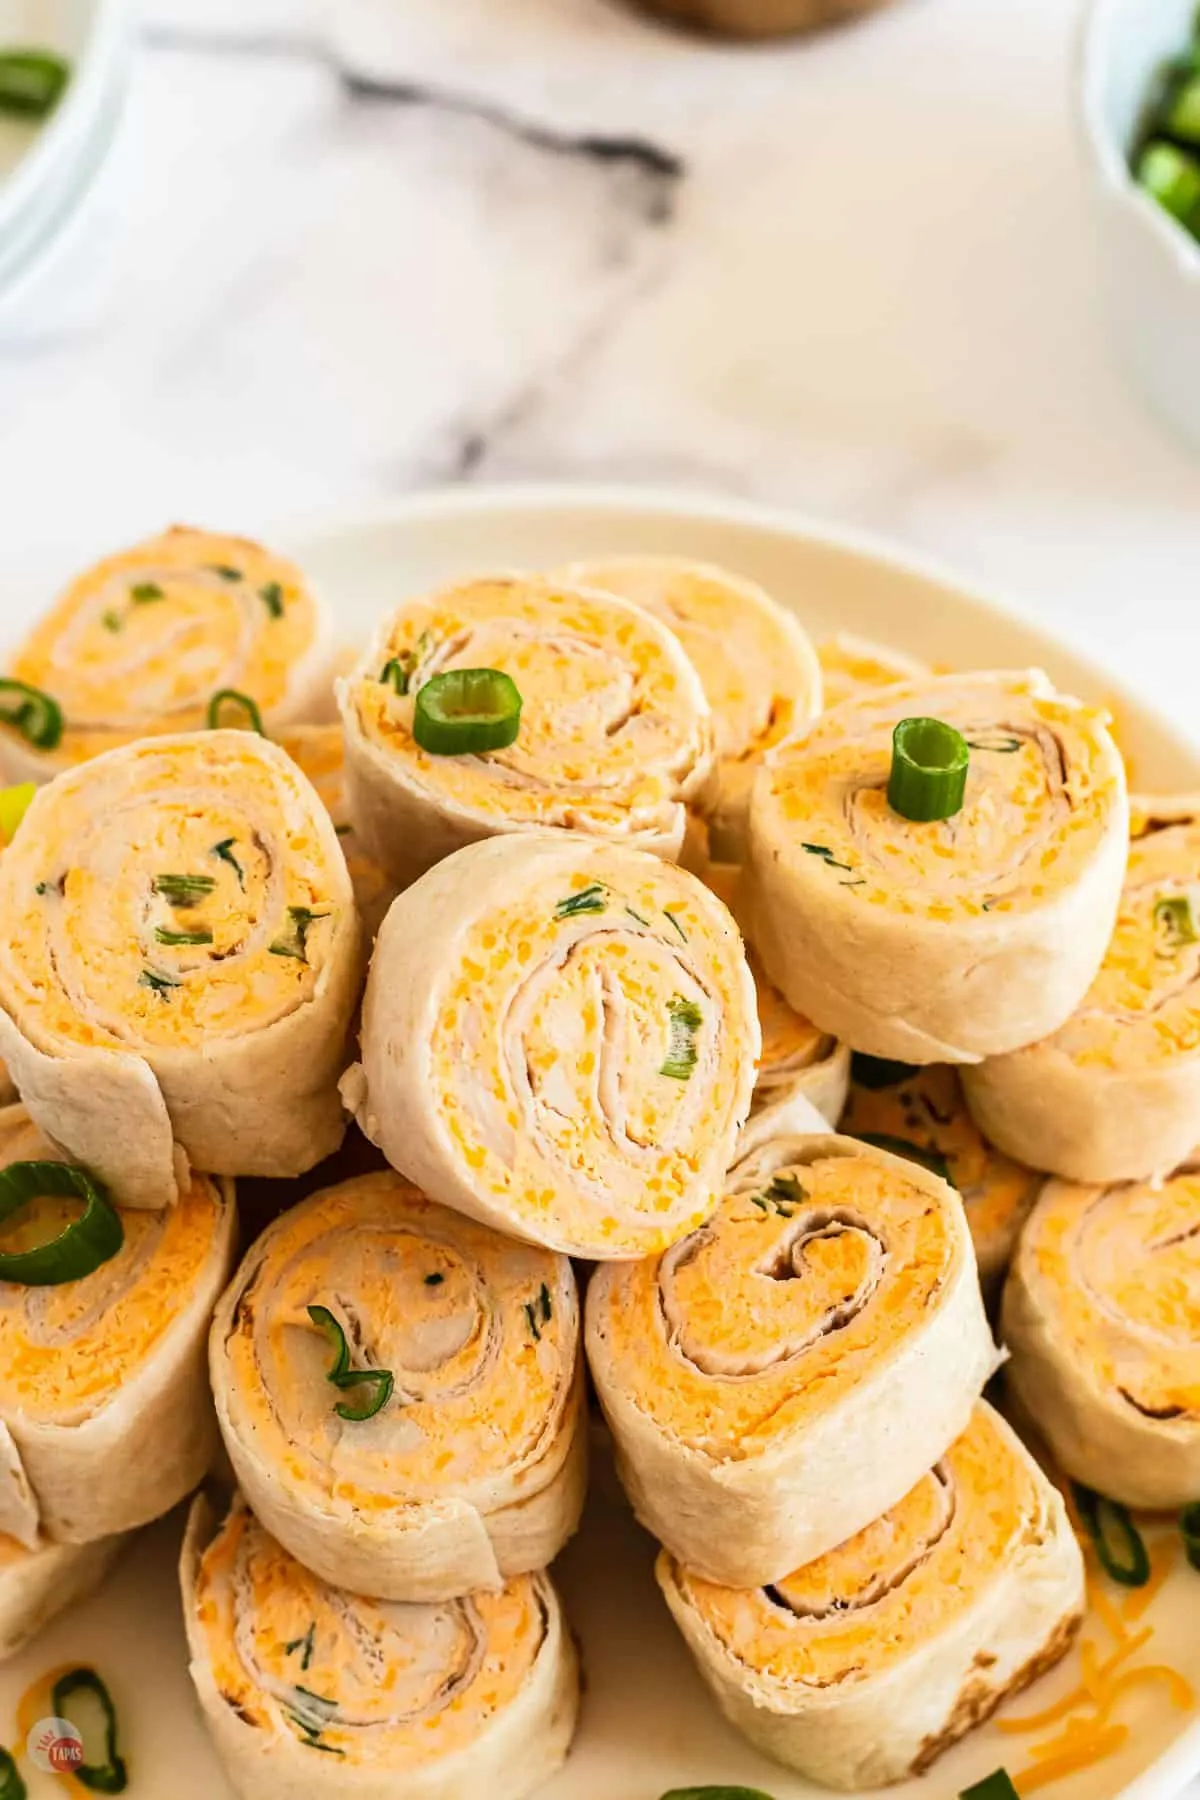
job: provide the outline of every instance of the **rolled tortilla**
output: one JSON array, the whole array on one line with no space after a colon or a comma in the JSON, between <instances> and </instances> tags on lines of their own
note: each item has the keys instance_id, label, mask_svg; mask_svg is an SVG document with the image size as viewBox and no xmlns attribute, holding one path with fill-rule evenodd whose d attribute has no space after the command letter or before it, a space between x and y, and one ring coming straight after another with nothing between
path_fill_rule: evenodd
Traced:
<instances>
[{"instance_id":1,"label":"rolled tortilla","mask_svg":"<svg viewBox=\"0 0 1200 1800\"><path fill-rule=\"evenodd\" d=\"M974 1246L981 1283L989 1296L997 1289L1010 1263L1018 1233L1044 1183L1044 1176L994 1149L974 1123L963 1100L957 1070L946 1065L908 1066L855 1057L849 1094L839 1129L851 1137L884 1137L888 1148L929 1164L961 1194Z\"/></svg>"},{"instance_id":2,"label":"rolled tortilla","mask_svg":"<svg viewBox=\"0 0 1200 1800\"><path fill-rule=\"evenodd\" d=\"M14 1655L54 1618L83 1600L99 1586L127 1540L122 1534L83 1544L56 1544L42 1539L31 1550L11 1537L0 1535L0 1662Z\"/></svg>"},{"instance_id":3,"label":"rolled tortilla","mask_svg":"<svg viewBox=\"0 0 1200 1800\"><path fill-rule=\"evenodd\" d=\"M506 576L472 582L403 604L381 627L354 676L336 684L345 728L348 810L365 849L401 888L455 850L480 839L542 827L609 839L674 859L682 848L686 802L699 794L711 776L713 727L699 678L672 633L642 610L613 596L532 577ZM494 668L509 674L523 699L519 736L508 748L470 755L432 755L417 745L412 731L415 695L431 677L453 668Z\"/></svg>"},{"instance_id":4,"label":"rolled tortilla","mask_svg":"<svg viewBox=\"0 0 1200 1800\"><path fill-rule=\"evenodd\" d=\"M309 715L328 689L332 647L329 621L302 574L293 564L248 540L178 527L102 560L79 576L9 658L6 675L49 693L63 710L63 734L56 747L38 750L14 725L0 725L0 760L10 781L43 780L98 753L149 735L204 728L210 701L221 690L236 689L256 702L268 729Z\"/></svg>"},{"instance_id":5,"label":"rolled tortilla","mask_svg":"<svg viewBox=\"0 0 1200 1800\"><path fill-rule=\"evenodd\" d=\"M617 1446L619 1470L638 1516L678 1559L714 1580L745 1588L769 1582L830 1549L898 1501L963 1428L996 1363L962 1206L947 1184L915 1164L839 1136L807 1135L763 1145L733 1169L715 1218L661 1256L596 1270L587 1295L587 1352L596 1387Z\"/></svg>"},{"instance_id":6,"label":"rolled tortilla","mask_svg":"<svg viewBox=\"0 0 1200 1800\"><path fill-rule=\"evenodd\" d=\"M10 1508L2 1526L33 1548L36 1530L65 1543L90 1543L152 1520L167 1511L191 1490L207 1471L217 1440L204 1354L212 1310L232 1267L236 1229L232 1187L197 1175L170 1210L122 1212L124 1243L118 1253L87 1277L44 1288L0 1282L0 1420L31 1504L20 1522ZM56 1157L22 1106L0 1111L0 1165ZM45 1220L73 1216L69 1202L39 1201Z\"/></svg>"},{"instance_id":7,"label":"rolled tortilla","mask_svg":"<svg viewBox=\"0 0 1200 1800\"><path fill-rule=\"evenodd\" d=\"M366 854L350 822L345 793L344 736L339 722L297 725L278 733L278 741L312 784L334 822L353 887L356 906L368 937L373 939L396 891L382 869Z\"/></svg>"},{"instance_id":8,"label":"rolled tortilla","mask_svg":"<svg viewBox=\"0 0 1200 1800\"><path fill-rule=\"evenodd\" d=\"M1126 1505L1174 1510L1200 1496L1200 1163L1192 1158L1159 1185L1084 1186L1050 1181L1024 1228L1002 1300L1002 1333L1011 1353L1005 1377L1019 1404L1036 1425L1063 1470L1075 1479Z\"/></svg>"},{"instance_id":9,"label":"rolled tortilla","mask_svg":"<svg viewBox=\"0 0 1200 1800\"><path fill-rule=\"evenodd\" d=\"M339 840L314 791L283 751L249 731L224 730L145 740L91 760L40 791L0 866L0 1048L30 1111L45 1132L101 1177L124 1206L163 1206L175 1197L180 1148L193 1165L211 1172L284 1176L302 1173L338 1146L346 1124L336 1089L362 966L361 932Z\"/></svg>"},{"instance_id":10,"label":"rolled tortilla","mask_svg":"<svg viewBox=\"0 0 1200 1800\"><path fill-rule=\"evenodd\" d=\"M1117 923L1102 966L1077 1008L1056 1033L1007 1056L992 1058L963 1074L967 1101L981 1128L1009 1153L1073 1181L1102 1183L1154 1177L1179 1164L1200 1142L1200 796L1132 801L1130 855Z\"/></svg>"},{"instance_id":11,"label":"rolled tortilla","mask_svg":"<svg viewBox=\"0 0 1200 1800\"><path fill-rule=\"evenodd\" d=\"M212 1384L225 1443L242 1489L262 1523L307 1567L340 1586L393 1599L441 1601L547 1566L577 1526L587 1476L577 1293L568 1259L509 1240L434 1204L390 1170L358 1177L312 1196L271 1224L251 1248L215 1314L210 1350ZM307 1312L310 1306L328 1307L346 1335L354 1368L389 1370L395 1386L373 1417L349 1422L335 1411L346 1396L327 1378L333 1353Z\"/></svg>"},{"instance_id":12,"label":"rolled tortilla","mask_svg":"<svg viewBox=\"0 0 1200 1800\"><path fill-rule=\"evenodd\" d=\"M1076 1007L1100 965L1116 914L1127 851L1128 812L1122 763L1101 714L1056 694L1044 676L1034 671L947 676L886 688L840 705L769 757L756 782L744 895L749 929L768 974L797 1009L861 1052L913 1062L973 1062L1020 1047L1057 1029ZM893 727L904 717L932 716L960 729L972 747L964 807L949 820L915 824L891 809L886 796Z\"/></svg>"},{"instance_id":13,"label":"rolled tortilla","mask_svg":"<svg viewBox=\"0 0 1200 1800\"><path fill-rule=\"evenodd\" d=\"M1007 1424L982 1401L943 1458L916 1481L894 1507L835 1549L770 1586L745 1592L713 1584L662 1552L657 1565L658 1581L702 1675L731 1723L765 1753L823 1785L846 1790L876 1787L922 1773L945 1750L1061 1657L1077 1632L1084 1604L1083 1560L1059 1495Z\"/></svg>"},{"instance_id":14,"label":"rolled tortilla","mask_svg":"<svg viewBox=\"0 0 1200 1800\"><path fill-rule=\"evenodd\" d=\"M181 1558L181 1581L192 1678L212 1739L234 1791L245 1800L435 1800L521 1800L564 1762L577 1717L579 1680L576 1656L557 1595L546 1574L518 1576L501 1590L431 1605L362 1599L325 1583L286 1553L239 1499L219 1526L203 1497L194 1506Z\"/></svg>"},{"instance_id":15,"label":"rolled tortilla","mask_svg":"<svg viewBox=\"0 0 1200 1800\"><path fill-rule=\"evenodd\" d=\"M692 875L653 856L594 840L537 832L472 846L439 865L393 904L376 941L363 1008L362 1063L342 1085L364 1131L410 1179L451 1206L507 1233L582 1257L619 1259L651 1254L692 1228L711 1211L749 1109L759 1037L753 986L735 925L723 905Z\"/></svg>"},{"instance_id":16,"label":"rolled tortilla","mask_svg":"<svg viewBox=\"0 0 1200 1800\"><path fill-rule=\"evenodd\" d=\"M825 710L863 693L898 682L919 680L929 677L932 671L917 659L899 651L847 633L838 633L817 643L817 653L822 675Z\"/></svg>"},{"instance_id":17,"label":"rolled tortilla","mask_svg":"<svg viewBox=\"0 0 1200 1800\"><path fill-rule=\"evenodd\" d=\"M821 672L815 649L796 616L773 600L760 585L714 565L666 556L621 556L573 565L565 577L582 586L613 592L652 612L674 632L699 675L712 712L717 759L717 784L701 801L712 857L739 863L745 854L750 794L755 771L765 752L818 713L822 703Z\"/></svg>"}]
</instances>

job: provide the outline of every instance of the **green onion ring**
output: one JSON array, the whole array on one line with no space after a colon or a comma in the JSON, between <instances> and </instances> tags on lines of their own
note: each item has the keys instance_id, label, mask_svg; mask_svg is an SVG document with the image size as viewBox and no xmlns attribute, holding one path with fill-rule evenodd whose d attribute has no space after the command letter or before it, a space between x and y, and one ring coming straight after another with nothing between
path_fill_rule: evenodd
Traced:
<instances>
[{"instance_id":1,"label":"green onion ring","mask_svg":"<svg viewBox=\"0 0 1200 1800\"><path fill-rule=\"evenodd\" d=\"M887 790L887 800L894 811L915 823L949 819L962 809L969 763L969 748L963 735L945 722L927 717L904 718L894 727L892 759Z\"/></svg>"},{"instance_id":2,"label":"green onion ring","mask_svg":"<svg viewBox=\"0 0 1200 1800\"><path fill-rule=\"evenodd\" d=\"M0 1747L0 1800L27 1800L27 1787L17 1767L14 1757L8 1749Z\"/></svg>"},{"instance_id":3,"label":"green onion ring","mask_svg":"<svg viewBox=\"0 0 1200 1800\"><path fill-rule=\"evenodd\" d=\"M246 729L265 736L260 710L253 698L238 690L226 687L213 694L208 706L206 720L208 729L222 729L220 714L223 706L229 705L242 709L246 716L247 724L227 727L233 729Z\"/></svg>"},{"instance_id":4,"label":"green onion ring","mask_svg":"<svg viewBox=\"0 0 1200 1800\"><path fill-rule=\"evenodd\" d=\"M479 753L509 746L518 736L523 699L510 677L501 671L490 669L452 669L437 675L423 685L416 696L412 732L418 745L433 755L453 755Z\"/></svg>"},{"instance_id":5,"label":"green onion ring","mask_svg":"<svg viewBox=\"0 0 1200 1800\"><path fill-rule=\"evenodd\" d=\"M72 1720L69 1703L76 1693L86 1693L96 1700L103 1714L105 1723L105 1762L100 1764L83 1763L69 1770L71 1778L93 1791L106 1794L117 1794L124 1791L128 1783L127 1767L117 1747L117 1717L115 1707L106 1685L100 1676L90 1667L77 1667L61 1675L55 1682L51 1691L51 1704L55 1716Z\"/></svg>"},{"instance_id":6,"label":"green onion ring","mask_svg":"<svg viewBox=\"0 0 1200 1800\"><path fill-rule=\"evenodd\" d=\"M773 1800L773 1797L759 1790L743 1786L718 1784L696 1786L669 1790L661 1796L661 1800Z\"/></svg>"},{"instance_id":7,"label":"green onion ring","mask_svg":"<svg viewBox=\"0 0 1200 1800\"><path fill-rule=\"evenodd\" d=\"M912 1141L894 1134L868 1133L851 1134L859 1141L881 1150L904 1158L921 1166L953 1186L948 1161L943 1154L935 1150L925 1148Z\"/></svg>"},{"instance_id":8,"label":"green onion ring","mask_svg":"<svg viewBox=\"0 0 1200 1800\"><path fill-rule=\"evenodd\" d=\"M51 112L61 96L70 78L69 64L61 57L49 51L30 49L16 49L0 55L0 111L32 118L44 117Z\"/></svg>"},{"instance_id":9,"label":"green onion ring","mask_svg":"<svg viewBox=\"0 0 1200 1800\"><path fill-rule=\"evenodd\" d=\"M876 1091L897 1085L918 1073L918 1066L891 1059L878 1058L865 1053L853 1052L851 1060L851 1078L853 1082L870 1091Z\"/></svg>"},{"instance_id":10,"label":"green onion ring","mask_svg":"<svg viewBox=\"0 0 1200 1800\"><path fill-rule=\"evenodd\" d=\"M81 1166L48 1160L15 1162L0 1170L0 1225L37 1197L50 1196L85 1200L84 1213L47 1242L23 1252L0 1253L0 1279L26 1286L53 1286L85 1277L118 1253L124 1242L123 1224L100 1182Z\"/></svg>"},{"instance_id":11,"label":"green onion ring","mask_svg":"<svg viewBox=\"0 0 1200 1800\"><path fill-rule=\"evenodd\" d=\"M0 838L6 844L10 843L37 791L37 783L27 782L0 789Z\"/></svg>"},{"instance_id":12,"label":"green onion ring","mask_svg":"<svg viewBox=\"0 0 1200 1800\"><path fill-rule=\"evenodd\" d=\"M959 1800L1019 1800L1018 1791L1007 1771L1001 1767L960 1792Z\"/></svg>"},{"instance_id":13,"label":"green onion ring","mask_svg":"<svg viewBox=\"0 0 1200 1800\"><path fill-rule=\"evenodd\" d=\"M1126 1507L1076 1482L1073 1490L1078 1511L1094 1543L1102 1566L1111 1579L1123 1586L1142 1587L1150 1577L1150 1559L1144 1542ZM1127 1559L1123 1561L1116 1556L1109 1541L1110 1534L1119 1539L1127 1552Z\"/></svg>"},{"instance_id":14,"label":"green onion ring","mask_svg":"<svg viewBox=\"0 0 1200 1800\"><path fill-rule=\"evenodd\" d=\"M1180 1513L1180 1527L1183 1538L1187 1559L1193 1568L1200 1572L1200 1501L1190 1503Z\"/></svg>"},{"instance_id":15,"label":"green onion ring","mask_svg":"<svg viewBox=\"0 0 1200 1800\"><path fill-rule=\"evenodd\" d=\"M350 1366L350 1354L343 1329L328 1308L320 1305L309 1305L307 1311L310 1319L324 1335L334 1353L335 1361L327 1373L327 1379L336 1380L347 1372Z\"/></svg>"},{"instance_id":16,"label":"green onion ring","mask_svg":"<svg viewBox=\"0 0 1200 1800\"><path fill-rule=\"evenodd\" d=\"M62 739L63 717L59 704L47 693L29 684L10 678L0 678L0 719L15 726L33 747L45 750L54 750ZM12 701L7 700L8 695L20 697Z\"/></svg>"},{"instance_id":17,"label":"green onion ring","mask_svg":"<svg viewBox=\"0 0 1200 1800\"><path fill-rule=\"evenodd\" d=\"M350 1366L350 1352L343 1329L331 1311L322 1305L310 1305L307 1309L310 1320L322 1332L334 1353L334 1361L327 1373L327 1379L341 1391L365 1389L364 1398L357 1403L343 1401L334 1408L338 1416L350 1422L360 1422L375 1416L387 1403L393 1393L394 1379L391 1371L379 1369L354 1370Z\"/></svg>"}]
</instances>

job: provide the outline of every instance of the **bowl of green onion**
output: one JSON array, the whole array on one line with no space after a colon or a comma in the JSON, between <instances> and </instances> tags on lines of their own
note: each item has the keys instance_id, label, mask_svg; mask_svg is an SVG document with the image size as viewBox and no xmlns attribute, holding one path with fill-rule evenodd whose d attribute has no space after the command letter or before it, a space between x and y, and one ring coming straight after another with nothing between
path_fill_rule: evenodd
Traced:
<instances>
[{"instance_id":1,"label":"bowl of green onion","mask_svg":"<svg viewBox=\"0 0 1200 1800\"><path fill-rule=\"evenodd\" d=\"M1100 230L1104 296L1123 358L1153 408L1200 449L1200 12L1196 0L1093 0L1085 19L1081 57L1082 123Z\"/></svg>"}]
</instances>

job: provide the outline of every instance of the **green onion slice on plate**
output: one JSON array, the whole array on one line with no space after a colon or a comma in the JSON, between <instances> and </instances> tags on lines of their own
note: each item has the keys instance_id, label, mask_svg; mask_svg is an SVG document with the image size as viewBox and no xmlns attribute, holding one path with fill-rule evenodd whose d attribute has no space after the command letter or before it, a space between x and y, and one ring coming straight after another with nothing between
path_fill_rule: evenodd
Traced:
<instances>
[{"instance_id":1,"label":"green onion slice on plate","mask_svg":"<svg viewBox=\"0 0 1200 1800\"><path fill-rule=\"evenodd\" d=\"M0 1800L27 1800L27 1787L18 1769L12 1753L6 1748L0 1747Z\"/></svg>"},{"instance_id":2,"label":"green onion slice on plate","mask_svg":"<svg viewBox=\"0 0 1200 1800\"><path fill-rule=\"evenodd\" d=\"M960 1792L959 1800L1019 1800L1018 1791L1007 1771L1001 1767Z\"/></svg>"},{"instance_id":3,"label":"green onion slice on plate","mask_svg":"<svg viewBox=\"0 0 1200 1800\"><path fill-rule=\"evenodd\" d=\"M47 693L26 683L10 678L0 678L0 720L12 724L34 748L53 751L62 739L63 717L59 704Z\"/></svg>"},{"instance_id":4,"label":"green onion slice on plate","mask_svg":"<svg viewBox=\"0 0 1200 1800\"><path fill-rule=\"evenodd\" d=\"M0 1252L0 1279L28 1286L51 1286L85 1277L118 1253L124 1243L124 1232L119 1214L112 1206L102 1185L83 1167L49 1160L15 1162L0 1170L0 1225L38 1197L58 1197L84 1201L84 1212L54 1237L26 1251Z\"/></svg>"},{"instance_id":5,"label":"green onion slice on plate","mask_svg":"<svg viewBox=\"0 0 1200 1800\"><path fill-rule=\"evenodd\" d=\"M0 111L32 118L43 118L52 111L67 86L70 76L70 65L54 52L36 49L15 49L0 53Z\"/></svg>"},{"instance_id":6,"label":"green onion slice on plate","mask_svg":"<svg viewBox=\"0 0 1200 1800\"><path fill-rule=\"evenodd\" d=\"M208 705L206 721L208 729L228 728L249 730L265 736L260 710L253 698L238 690L227 688L215 692ZM231 708L242 713L242 718L223 719L222 715Z\"/></svg>"},{"instance_id":7,"label":"green onion slice on plate","mask_svg":"<svg viewBox=\"0 0 1200 1800\"><path fill-rule=\"evenodd\" d=\"M522 698L512 679L501 671L490 669L454 669L438 674L419 689L414 707L413 734L419 746L434 755L472 754L503 748L513 743L519 734Z\"/></svg>"},{"instance_id":8,"label":"green onion slice on plate","mask_svg":"<svg viewBox=\"0 0 1200 1800\"><path fill-rule=\"evenodd\" d=\"M912 1141L893 1134L868 1132L853 1134L857 1140L889 1153L902 1157L923 1167L953 1186L947 1158L938 1151L926 1148Z\"/></svg>"},{"instance_id":9,"label":"green onion slice on plate","mask_svg":"<svg viewBox=\"0 0 1200 1800\"><path fill-rule=\"evenodd\" d=\"M1190 1503L1183 1509L1180 1516L1180 1527L1183 1538L1187 1559L1193 1568L1200 1572L1200 1501Z\"/></svg>"},{"instance_id":10,"label":"green onion slice on plate","mask_svg":"<svg viewBox=\"0 0 1200 1800\"><path fill-rule=\"evenodd\" d=\"M960 731L940 720L923 716L900 720L893 731L893 752L886 796L892 809L903 817L918 823L949 819L962 809L969 763L969 746Z\"/></svg>"},{"instance_id":11,"label":"green onion slice on plate","mask_svg":"<svg viewBox=\"0 0 1200 1800\"><path fill-rule=\"evenodd\" d=\"M1155 139L1144 147L1136 163L1135 176L1140 186L1170 214L1193 232L1200 232L1200 159L1173 144Z\"/></svg>"},{"instance_id":12,"label":"green onion slice on plate","mask_svg":"<svg viewBox=\"0 0 1200 1800\"><path fill-rule=\"evenodd\" d=\"M101 1677L90 1667L76 1667L59 1676L51 1691L51 1703L55 1716L69 1720L83 1733L79 1702L92 1703L99 1711L104 1737L104 1761L98 1763L84 1762L70 1770L70 1778L92 1791L105 1794L122 1794L128 1784L127 1767L118 1749L117 1738L118 1727L116 1710L107 1686Z\"/></svg>"},{"instance_id":13,"label":"green onion slice on plate","mask_svg":"<svg viewBox=\"0 0 1200 1800\"><path fill-rule=\"evenodd\" d=\"M322 1333L334 1354L334 1360L325 1377L341 1391L362 1396L341 1402L334 1409L338 1416L350 1422L360 1422L375 1416L387 1403L393 1393L394 1379L391 1371L380 1369L353 1370L350 1366L350 1352L343 1328L330 1310L322 1305L310 1305L307 1309L310 1320Z\"/></svg>"},{"instance_id":14,"label":"green onion slice on plate","mask_svg":"<svg viewBox=\"0 0 1200 1800\"><path fill-rule=\"evenodd\" d=\"M37 791L37 783L27 782L0 789L0 838L6 844L10 843Z\"/></svg>"},{"instance_id":15,"label":"green onion slice on plate","mask_svg":"<svg viewBox=\"0 0 1200 1800\"><path fill-rule=\"evenodd\" d=\"M1148 1580L1151 1572L1149 1555L1141 1535L1125 1506L1076 1483L1072 1487L1080 1516L1094 1542L1101 1565L1112 1580L1124 1586L1141 1588Z\"/></svg>"},{"instance_id":16,"label":"green onion slice on plate","mask_svg":"<svg viewBox=\"0 0 1200 1800\"><path fill-rule=\"evenodd\" d=\"M661 1796L661 1800L774 1800L771 1796L762 1791L743 1786L718 1784L696 1786L670 1790Z\"/></svg>"}]
</instances>

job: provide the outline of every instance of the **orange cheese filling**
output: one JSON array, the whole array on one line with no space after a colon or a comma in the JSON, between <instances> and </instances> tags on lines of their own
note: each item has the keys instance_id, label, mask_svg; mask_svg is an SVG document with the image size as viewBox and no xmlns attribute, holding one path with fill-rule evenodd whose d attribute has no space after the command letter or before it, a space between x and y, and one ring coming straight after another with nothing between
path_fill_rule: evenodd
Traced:
<instances>
[{"instance_id":1,"label":"orange cheese filling","mask_svg":"<svg viewBox=\"0 0 1200 1800\"><path fill-rule=\"evenodd\" d=\"M904 654L847 634L838 634L818 642L817 653L823 677L824 703L826 710L862 692L915 678L922 673L920 665Z\"/></svg>"}]
</instances>

